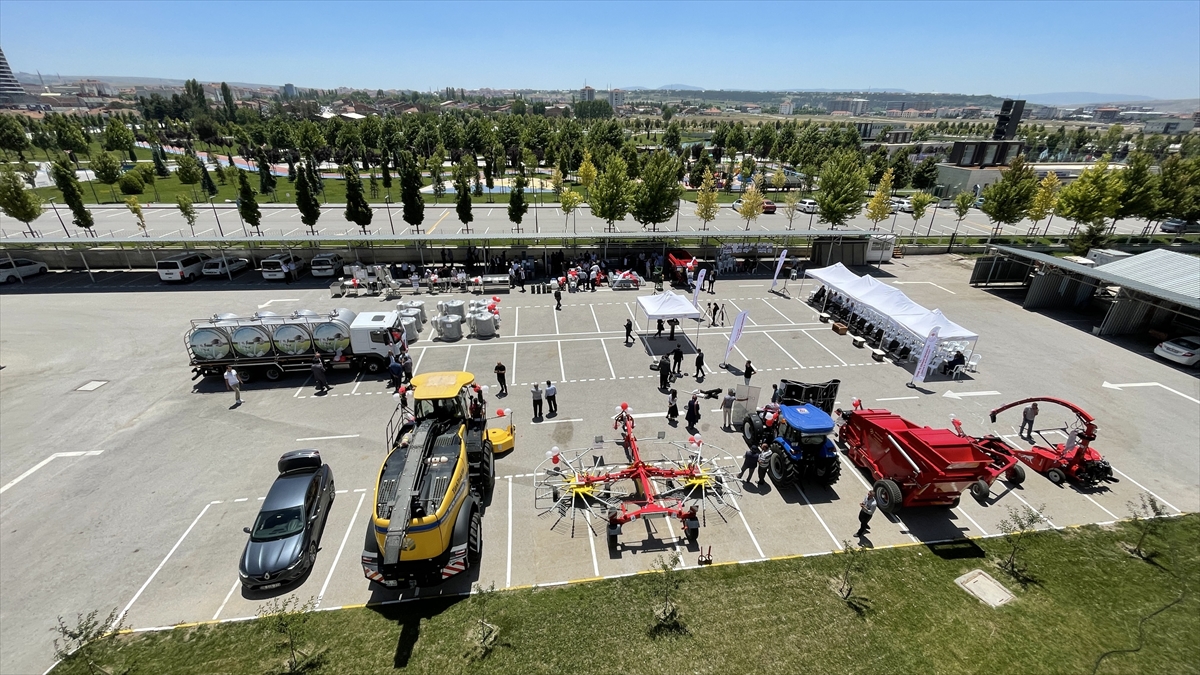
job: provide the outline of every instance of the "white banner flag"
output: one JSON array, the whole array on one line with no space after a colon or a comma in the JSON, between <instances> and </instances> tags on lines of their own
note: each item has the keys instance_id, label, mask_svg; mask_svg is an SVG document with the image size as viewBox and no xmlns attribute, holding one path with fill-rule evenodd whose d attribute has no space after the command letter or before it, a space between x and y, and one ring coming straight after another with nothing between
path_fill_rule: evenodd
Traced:
<instances>
[{"instance_id":1,"label":"white banner flag","mask_svg":"<svg viewBox=\"0 0 1200 675\"><path fill-rule=\"evenodd\" d=\"M724 363L728 363L728 356L733 349L735 344L741 337L744 325L748 315L748 310L744 310L739 313L735 319L730 333L730 337L723 360Z\"/></svg>"},{"instance_id":2,"label":"white banner flag","mask_svg":"<svg viewBox=\"0 0 1200 675\"><path fill-rule=\"evenodd\" d=\"M914 372L913 382L923 382L926 376L926 373L935 354L936 354L939 342L939 327L935 326L930 332L925 342L918 362Z\"/></svg>"},{"instance_id":3,"label":"white banner flag","mask_svg":"<svg viewBox=\"0 0 1200 675\"><path fill-rule=\"evenodd\" d=\"M778 277L784 264L788 252L785 248L781 253L779 257L774 275L771 286L773 290L777 284Z\"/></svg>"},{"instance_id":4,"label":"white banner flag","mask_svg":"<svg viewBox=\"0 0 1200 675\"><path fill-rule=\"evenodd\" d=\"M702 287L706 275L707 269L705 268L701 268L695 279L695 289L694 287L692 302L694 306L698 307L698 296Z\"/></svg>"}]
</instances>

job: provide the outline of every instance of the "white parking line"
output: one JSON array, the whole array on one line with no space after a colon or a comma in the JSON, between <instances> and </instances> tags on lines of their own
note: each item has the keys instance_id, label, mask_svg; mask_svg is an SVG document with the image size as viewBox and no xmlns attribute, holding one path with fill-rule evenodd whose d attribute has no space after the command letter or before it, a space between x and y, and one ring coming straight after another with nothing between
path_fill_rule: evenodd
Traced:
<instances>
[{"instance_id":1,"label":"white parking line","mask_svg":"<svg viewBox=\"0 0 1200 675\"><path fill-rule=\"evenodd\" d=\"M427 349L427 347L423 347L417 361L414 365L413 372L415 373L419 372L420 364Z\"/></svg>"},{"instance_id":2,"label":"white parking line","mask_svg":"<svg viewBox=\"0 0 1200 675\"><path fill-rule=\"evenodd\" d=\"M516 337L519 335L519 311L520 307L514 307L514 319L513 336Z\"/></svg>"},{"instance_id":3,"label":"white parking line","mask_svg":"<svg viewBox=\"0 0 1200 675\"><path fill-rule=\"evenodd\" d=\"M833 541L836 550L841 551L842 547L841 544L833 534L825 522L820 516L816 509L808 499L803 490L798 485L794 487L801 495L804 500L827 533Z\"/></svg>"},{"instance_id":4,"label":"white parking line","mask_svg":"<svg viewBox=\"0 0 1200 675\"><path fill-rule=\"evenodd\" d=\"M356 394L358 388L361 383L360 379L362 374L360 371L355 377L355 385L351 392L351 395Z\"/></svg>"},{"instance_id":5,"label":"white parking line","mask_svg":"<svg viewBox=\"0 0 1200 675\"><path fill-rule=\"evenodd\" d=\"M1177 512L1178 513L1183 513L1182 511L1165 500L1150 490L1119 470L1113 467L1113 470L1153 496L1161 502Z\"/></svg>"},{"instance_id":6,"label":"white parking line","mask_svg":"<svg viewBox=\"0 0 1200 675\"><path fill-rule=\"evenodd\" d=\"M472 345L468 343L464 361L464 365L462 369L464 371L468 371L469 373L469 368L468 368L471 350Z\"/></svg>"},{"instance_id":7,"label":"white parking line","mask_svg":"<svg viewBox=\"0 0 1200 675\"><path fill-rule=\"evenodd\" d=\"M628 303L624 303L627 310L628 311L637 331L641 331L640 324L637 319L631 308L630 308Z\"/></svg>"},{"instance_id":8,"label":"white parking line","mask_svg":"<svg viewBox=\"0 0 1200 675\"><path fill-rule=\"evenodd\" d=\"M555 335L561 335L559 327L558 315L557 311L553 312L555 331Z\"/></svg>"},{"instance_id":9,"label":"white parking line","mask_svg":"<svg viewBox=\"0 0 1200 675\"><path fill-rule=\"evenodd\" d=\"M34 473L38 470L57 458L92 456L98 455L103 453L103 451L73 451L65 452L55 453L48 457L0 488L0 494L6 491Z\"/></svg>"},{"instance_id":10,"label":"white parking line","mask_svg":"<svg viewBox=\"0 0 1200 675\"><path fill-rule=\"evenodd\" d=\"M984 535L990 534L976 522L961 506L957 508L958 512L968 519L971 523L980 533Z\"/></svg>"},{"instance_id":11,"label":"white parking line","mask_svg":"<svg viewBox=\"0 0 1200 675\"><path fill-rule=\"evenodd\" d=\"M589 525L588 539L591 551L591 555L593 564L594 576L599 577L599 572L594 540L595 538L594 532L591 531L591 522L590 511L584 511Z\"/></svg>"},{"instance_id":12,"label":"white parking line","mask_svg":"<svg viewBox=\"0 0 1200 675\"><path fill-rule=\"evenodd\" d=\"M734 308L740 313L742 310L738 305L731 300L729 300L729 304L733 305ZM751 325L757 326L758 325L747 313L747 319Z\"/></svg>"},{"instance_id":13,"label":"white parking line","mask_svg":"<svg viewBox=\"0 0 1200 675\"><path fill-rule=\"evenodd\" d=\"M360 437L360 434L350 434L346 435L340 435L317 437L296 438L297 442L305 441L326 440L353 438Z\"/></svg>"},{"instance_id":14,"label":"white parking line","mask_svg":"<svg viewBox=\"0 0 1200 675\"><path fill-rule=\"evenodd\" d=\"M794 357L773 338L769 334L765 333L763 334L780 349L790 359L802 368L804 368L803 364L802 364Z\"/></svg>"},{"instance_id":15,"label":"white parking line","mask_svg":"<svg viewBox=\"0 0 1200 675\"><path fill-rule=\"evenodd\" d=\"M211 502L205 506L188 527L175 544L139 589L114 621L114 625L120 625L126 615L136 601L157 575L169 560L175 552L213 503L220 503L218 502Z\"/></svg>"},{"instance_id":16,"label":"white parking line","mask_svg":"<svg viewBox=\"0 0 1200 675\"><path fill-rule=\"evenodd\" d=\"M589 302L589 308L591 311L597 329L597 333L601 333L604 332L601 327L598 320L597 316L594 310L594 305Z\"/></svg>"},{"instance_id":17,"label":"white parking line","mask_svg":"<svg viewBox=\"0 0 1200 675\"><path fill-rule=\"evenodd\" d=\"M574 418L570 419L565 419L545 420L536 424L540 425L545 425L563 423L580 422L584 420L581 418Z\"/></svg>"},{"instance_id":18,"label":"white parking line","mask_svg":"<svg viewBox=\"0 0 1200 675\"><path fill-rule=\"evenodd\" d=\"M1033 507L1023 498L1015 492L1011 493L1020 501L1044 519L1048 523L1051 528L1058 529L1058 526L1053 523L1048 517L1039 510Z\"/></svg>"},{"instance_id":19,"label":"white parking line","mask_svg":"<svg viewBox=\"0 0 1200 675\"><path fill-rule=\"evenodd\" d=\"M311 379L311 374L305 381L297 390L294 394L292 398L297 398L303 392L305 388L308 384Z\"/></svg>"},{"instance_id":20,"label":"white parking line","mask_svg":"<svg viewBox=\"0 0 1200 675\"><path fill-rule=\"evenodd\" d=\"M561 377L560 381L566 381L565 370L565 365L562 354L561 345L561 341L557 341L557 347L558 355L560 362L560 373Z\"/></svg>"},{"instance_id":21,"label":"white parking line","mask_svg":"<svg viewBox=\"0 0 1200 675\"><path fill-rule=\"evenodd\" d=\"M610 369L610 374L612 379L616 379L615 371L608 352L604 339L599 339L603 350L606 357L606 360Z\"/></svg>"},{"instance_id":22,"label":"white parking line","mask_svg":"<svg viewBox=\"0 0 1200 675\"><path fill-rule=\"evenodd\" d=\"M1119 520L1120 519L1117 515L1110 511L1088 495L1084 494L1083 496L1094 504L1106 513L1115 519Z\"/></svg>"},{"instance_id":23,"label":"white parking line","mask_svg":"<svg viewBox=\"0 0 1200 675\"><path fill-rule=\"evenodd\" d=\"M731 493L730 498L732 501L734 506L738 511L740 517L745 527L760 558L766 559L766 557L750 527L741 508L736 499Z\"/></svg>"},{"instance_id":24,"label":"white parking line","mask_svg":"<svg viewBox=\"0 0 1200 675\"><path fill-rule=\"evenodd\" d=\"M795 324L795 321L792 320L780 310L771 303L765 298L761 301L782 316L786 320L791 324Z\"/></svg>"},{"instance_id":25,"label":"white parking line","mask_svg":"<svg viewBox=\"0 0 1200 675\"><path fill-rule=\"evenodd\" d=\"M228 602L234 592L241 584L240 579L235 578L233 586L231 587L224 600L214 614L211 620L216 621Z\"/></svg>"},{"instance_id":26,"label":"white parking line","mask_svg":"<svg viewBox=\"0 0 1200 675\"><path fill-rule=\"evenodd\" d=\"M512 541L513 537L512 512L512 505L513 499L512 494L512 476L508 476L508 509L507 532L506 567L506 573L505 588L511 587L512 557Z\"/></svg>"},{"instance_id":27,"label":"white parking line","mask_svg":"<svg viewBox=\"0 0 1200 675\"><path fill-rule=\"evenodd\" d=\"M339 561L352 530L357 522L358 514L363 502L365 498L365 493L362 493L355 509L353 513L339 548L337 554L317 597L314 607L319 607L325 593Z\"/></svg>"},{"instance_id":28,"label":"white parking line","mask_svg":"<svg viewBox=\"0 0 1200 675\"><path fill-rule=\"evenodd\" d=\"M802 332L824 349L830 354L834 356L842 365L847 365L845 361L841 359L838 355L833 352L827 347L808 332L808 331L812 329L802 329L801 333Z\"/></svg>"}]
</instances>

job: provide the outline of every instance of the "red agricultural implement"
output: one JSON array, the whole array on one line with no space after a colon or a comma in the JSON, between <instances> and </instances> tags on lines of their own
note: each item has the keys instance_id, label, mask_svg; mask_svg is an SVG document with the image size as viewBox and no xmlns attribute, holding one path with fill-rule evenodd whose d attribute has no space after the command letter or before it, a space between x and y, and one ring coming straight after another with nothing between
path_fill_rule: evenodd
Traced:
<instances>
[{"instance_id":1,"label":"red agricultural implement","mask_svg":"<svg viewBox=\"0 0 1200 675\"><path fill-rule=\"evenodd\" d=\"M1054 484L1060 484L1069 479L1085 486L1093 486L1101 481L1116 482L1111 465L1089 444L1096 439L1098 429L1092 416L1074 404L1060 399L1045 397L1034 397L1013 402L994 409L990 413L991 422L995 423L998 414L1013 407L1039 402L1049 403L1065 407L1076 415L1077 420L1073 429L1062 429L1067 438L1064 443L1054 444L1048 441L1040 431L1030 433L1038 433L1047 447L1035 445L1031 449L1010 448L1013 454L1035 471L1044 475Z\"/></svg>"},{"instance_id":2,"label":"red agricultural implement","mask_svg":"<svg viewBox=\"0 0 1200 675\"><path fill-rule=\"evenodd\" d=\"M931 506L957 507L963 490L968 489L979 500L990 494L991 484L1001 475L1014 485L1023 482L1025 474L1017 459L1003 440L992 436L977 438L965 435L958 420L954 420L955 430L920 427L885 409L862 409L857 407L850 411L839 411L845 423L840 427L839 438L853 464L868 470L875 481L873 489L879 508L886 513L894 513L902 507Z\"/></svg>"},{"instance_id":3,"label":"red agricultural implement","mask_svg":"<svg viewBox=\"0 0 1200 675\"><path fill-rule=\"evenodd\" d=\"M535 502L540 517L553 519L552 530L569 529L571 537L584 528L595 534L595 526L605 522L609 548L616 549L623 525L640 518L660 518L677 521L689 543L697 540L701 524L706 524L706 509L714 510L724 521L738 509L728 497L739 494L736 479L712 460L724 453L706 445L699 435L689 437L688 443L665 443L679 450L677 458L664 457L653 461L644 460L634 433L635 422L625 403L618 410L613 427L621 432L619 444L623 449L627 464L607 464L604 458L602 442L598 448L566 452L553 448L538 468L535 481ZM712 458L704 458L706 451L712 451Z\"/></svg>"}]
</instances>

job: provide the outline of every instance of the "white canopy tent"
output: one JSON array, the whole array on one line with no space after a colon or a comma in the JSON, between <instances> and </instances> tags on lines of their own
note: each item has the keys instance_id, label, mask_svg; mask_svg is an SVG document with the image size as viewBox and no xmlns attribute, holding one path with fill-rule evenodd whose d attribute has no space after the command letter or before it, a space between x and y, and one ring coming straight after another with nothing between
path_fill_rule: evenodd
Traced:
<instances>
[{"instance_id":1,"label":"white canopy tent","mask_svg":"<svg viewBox=\"0 0 1200 675\"><path fill-rule=\"evenodd\" d=\"M671 292L644 296L638 296L637 302L642 312L646 315L648 320L667 319L673 318L680 319L687 318L700 319L703 313L685 297Z\"/></svg>"},{"instance_id":2,"label":"white canopy tent","mask_svg":"<svg viewBox=\"0 0 1200 675\"><path fill-rule=\"evenodd\" d=\"M971 352L978 338L977 334L951 321L938 309L930 310L913 301L899 289L867 276L856 275L840 263L824 268L807 270L806 274L820 281L827 289L826 301L834 294L840 295L843 307L853 314L857 314L885 332L885 341L895 340L915 351L935 326L939 329L939 349L946 357L954 351Z\"/></svg>"}]
</instances>

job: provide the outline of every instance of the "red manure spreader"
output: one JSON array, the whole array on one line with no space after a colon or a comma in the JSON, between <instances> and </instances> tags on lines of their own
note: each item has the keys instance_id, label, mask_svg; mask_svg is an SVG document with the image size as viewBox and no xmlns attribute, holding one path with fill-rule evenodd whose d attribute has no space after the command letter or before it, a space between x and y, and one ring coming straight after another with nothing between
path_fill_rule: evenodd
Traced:
<instances>
[{"instance_id":1,"label":"red manure spreader","mask_svg":"<svg viewBox=\"0 0 1200 675\"><path fill-rule=\"evenodd\" d=\"M903 508L926 506L958 506L963 490L970 489L973 496L981 500L989 494L993 482L1002 475L1011 483L1020 484L1026 476L1012 450L1002 439L992 436L978 438L965 435L957 418L953 422L956 430L921 427L885 409L861 409L856 399L854 410L839 412L844 422L839 431L839 441L844 444L848 456L854 464L869 471L874 480L873 490L880 510L892 514Z\"/></svg>"}]
</instances>

